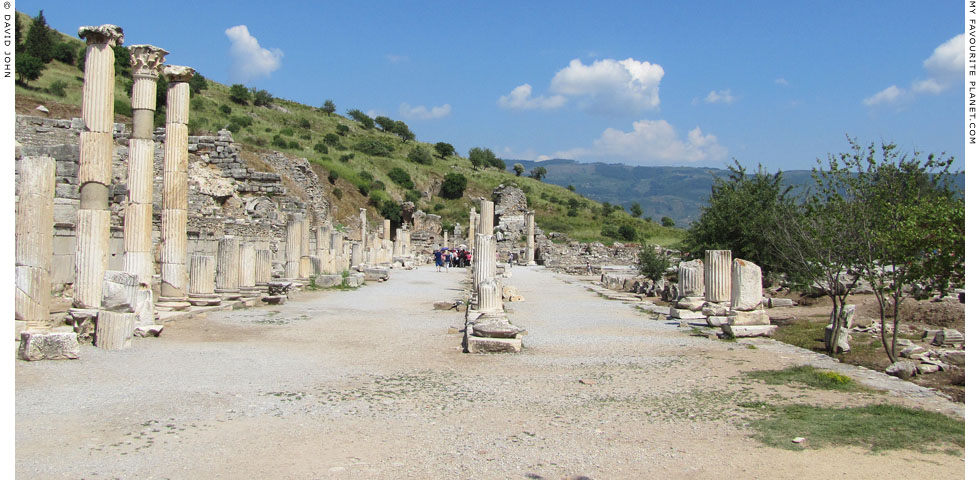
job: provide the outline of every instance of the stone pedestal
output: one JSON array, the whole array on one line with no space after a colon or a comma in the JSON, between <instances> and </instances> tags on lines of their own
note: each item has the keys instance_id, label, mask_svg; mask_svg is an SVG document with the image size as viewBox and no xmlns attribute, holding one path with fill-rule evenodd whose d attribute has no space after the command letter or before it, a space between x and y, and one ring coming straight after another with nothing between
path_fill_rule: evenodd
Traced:
<instances>
[{"instance_id":1,"label":"stone pedestal","mask_svg":"<svg viewBox=\"0 0 980 480\"><path fill-rule=\"evenodd\" d=\"M190 262L189 303L197 306L220 305L221 297L215 294L215 277L216 273L215 266L215 257L202 255L191 255Z\"/></svg>"},{"instance_id":2,"label":"stone pedestal","mask_svg":"<svg viewBox=\"0 0 980 480\"><path fill-rule=\"evenodd\" d=\"M731 279L732 259L730 250L707 250L705 253L704 268L704 294L706 301L716 303L729 302L731 299Z\"/></svg>"},{"instance_id":3,"label":"stone pedestal","mask_svg":"<svg viewBox=\"0 0 980 480\"><path fill-rule=\"evenodd\" d=\"M15 210L16 219L15 232L15 320L18 326L33 332L49 327L51 288L51 260L53 252L55 177L55 159L47 156L28 156L21 159L18 165L19 179L17 187L18 199Z\"/></svg>"},{"instance_id":4,"label":"stone pedestal","mask_svg":"<svg viewBox=\"0 0 980 480\"><path fill-rule=\"evenodd\" d=\"M89 309L99 309L102 295L102 282L108 259L110 215L109 208L109 189L112 181L113 125L114 112L115 56L113 47L122 44L124 36L121 28L114 25L80 27L78 36L87 42L82 101L82 117L85 123L85 130L80 133L80 149L78 179L80 200L76 225L76 256L73 307Z\"/></svg>"},{"instance_id":5,"label":"stone pedestal","mask_svg":"<svg viewBox=\"0 0 980 480\"><path fill-rule=\"evenodd\" d=\"M217 266L216 287L215 292L221 296L224 301L238 300L241 296L239 285L239 276L240 248L238 239L232 236L226 236L219 241L218 250Z\"/></svg>"}]
</instances>

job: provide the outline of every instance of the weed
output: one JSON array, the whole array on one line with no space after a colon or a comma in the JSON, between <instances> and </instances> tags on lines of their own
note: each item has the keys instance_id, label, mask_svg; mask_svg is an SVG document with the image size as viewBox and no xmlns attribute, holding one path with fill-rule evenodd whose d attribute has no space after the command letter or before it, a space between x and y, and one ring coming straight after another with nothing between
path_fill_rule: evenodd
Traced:
<instances>
[{"instance_id":1,"label":"weed","mask_svg":"<svg viewBox=\"0 0 980 480\"><path fill-rule=\"evenodd\" d=\"M862 386L849 377L832 371L817 369L811 366L806 365L790 367L780 370L765 370L748 372L744 374L750 378L761 380L770 385L780 385L792 383L800 383L814 388L843 391L866 391L870 389Z\"/></svg>"}]
</instances>

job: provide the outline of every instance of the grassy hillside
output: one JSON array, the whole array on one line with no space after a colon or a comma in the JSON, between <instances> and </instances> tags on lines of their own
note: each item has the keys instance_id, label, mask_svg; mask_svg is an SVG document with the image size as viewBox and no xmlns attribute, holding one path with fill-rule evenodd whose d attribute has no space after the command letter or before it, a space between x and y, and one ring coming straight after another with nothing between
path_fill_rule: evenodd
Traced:
<instances>
[{"instance_id":1,"label":"grassy hillside","mask_svg":"<svg viewBox=\"0 0 980 480\"><path fill-rule=\"evenodd\" d=\"M569 190L493 168L474 168L468 159L458 156L438 157L433 144L402 139L373 127L367 128L349 118L285 99L273 98L268 106L256 106L253 102L237 103L232 100L231 87L209 80L205 89L192 96L189 128L192 134L214 133L223 128L231 130L236 141L243 144L245 157L252 168L263 169L257 154L273 150L309 159L324 185L326 199L339 206L341 218L356 213L358 208L367 207L374 220L381 218L379 211L386 202L414 201L421 210L443 216L445 223L467 224L469 209L479 197L490 197L492 190L502 183L510 182L527 192L529 207L535 210L538 226L545 231L563 232L577 240L610 242L623 240L619 233L622 226L632 227L637 233L637 241L669 245L676 244L684 232L632 217L621 209L610 209ZM53 60L41 77L28 85L16 85L17 113L36 114L33 108L42 103L56 116L66 117L79 116L83 73L78 67ZM445 199L438 195L444 176L458 172L467 178L468 184L461 199ZM117 74L115 96L118 121L129 121L128 79ZM430 153L431 165L408 161L409 153L418 146ZM411 182L393 180L389 174L398 167L408 173ZM64 95L59 95L52 87L57 81L65 84ZM82 41L67 37L81 48ZM21 31L27 32L29 20Z\"/></svg>"}]
</instances>

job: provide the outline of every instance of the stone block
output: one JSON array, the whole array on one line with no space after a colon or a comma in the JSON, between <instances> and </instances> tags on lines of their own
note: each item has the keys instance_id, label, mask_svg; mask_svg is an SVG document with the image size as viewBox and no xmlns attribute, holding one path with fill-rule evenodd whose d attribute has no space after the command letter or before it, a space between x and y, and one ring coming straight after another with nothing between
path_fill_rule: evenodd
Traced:
<instances>
[{"instance_id":1,"label":"stone block","mask_svg":"<svg viewBox=\"0 0 980 480\"><path fill-rule=\"evenodd\" d=\"M730 310L728 316L728 323L731 325L745 326L752 325L769 325L770 323L768 315L764 310L744 311L740 311Z\"/></svg>"},{"instance_id":2,"label":"stone block","mask_svg":"<svg viewBox=\"0 0 980 480\"><path fill-rule=\"evenodd\" d=\"M364 277L364 281L386 281L390 278L390 274L389 269L385 268L375 267L368 267L362 272Z\"/></svg>"},{"instance_id":3,"label":"stone block","mask_svg":"<svg viewBox=\"0 0 980 480\"><path fill-rule=\"evenodd\" d=\"M705 303L704 297L684 297L677 301L677 308L682 309L688 310L697 311L702 309Z\"/></svg>"},{"instance_id":4,"label":"stone block","mask_svg":"<svg viewBox=\"0 0 980 480\"><path fill-rule=\"evenodd\" d=\"M716 327L720 327L728 324L728 316L707 316L706 322L709 326Z\"/></svg>"},{"instance_id":5,"label":"stone block","mask_svg":"<svg viewBox=\"0 0 980 480\"><path fill-rule=\"evenodd\" d=\"M722 316L727 315L728 309L725 305L716 303L705 302L701 309L702 313L706 316Z\"/></svg>"},{"instance_id":6,"label":"stone block","mask_svg":"<svg viewBox=\"0 0 980 480\"><path fill-rule=\"evenodd\" d=\"M965 339L963 334L954 329L945 329L945 328L936 334L932 344L938 346L958 344L964 343Z\"/></svg>"},{"instance_id":7,"label":"stone block","mask_svg":"<svg viewBox=\"0 0 980 480\"><path fill-rule=\"evenodd\" d=\"M773 308L784 307L793 307L796 303L792 299L786 298L770 298L768 300L769 306Z\"/></svg>"},{"instance_id":8,"label":"stone block","mask_svg":"<svg viewBox=\"0 0 980 480\"><path fill-rule=\"evenodd\" d=\"M838 334L836 353L845 353L850 351L849 341L849 330L846 328L841 328ZM834 325L830 324L825 327L824 334L824 342L826 346L832 344L833 326Z\"/></svg>"},{"instance_id":9,"label":"stone block","mask_svg":"<svg viewBox=\"0 0 980 480\"><path fill-rule=\"evenodd\" d=\"M73 332L45 333L37 333L26 331L21 333L21 342L18 352L19 358L30 361L45 360L77 359L80 351L77 335Z\"/></svg>"},{"instance_id":10,"label":"stone block","mask_svg":"<svg viewBox=\"0 0 980 480\"><path fill-rule=\"evenodd\" d=\"M521 351L523 343L521 338L491 338L477 337L470 335L466 335L466 349L467 353L487 354L488 353L517 353Z\"/></svg>"},{"instance_id":11,"label":"stone block","mask_svg":"<svg viewBox=\"0 0 980 480\"><path fill-rule=\"evenodd\" d=\"M354 287L358 287L364 285L365 281L365 277L364 273L358 272L351 272L348 278L348 286Z\"/></svg>"},{"instance_id":12,"label":"stone block","mask_svg":"<svg viewBox=\"0 0 980 480\"><path fill-rule=\"evenodd\" d=\"M910 378L916 374L917 369L916 364L910 361L904 360L902 361L897 361L886 368L885 372L889 375L897 377L901 379L906 380Z\"/></svg>"},{"instance_id":13,"label":"stone block","mask_svg":"<svg viewBox=\"0 0 980 480\"><path fill-rule=\"evenodd\" d=\"M961 367L965 366L965 351L946 351L941 354L941 358L945 361L953 365Z\"/></svg>"},{"instance_id":14,"label":"stone block","mask_svg":"<svg viewBox=\"0 0 980 480\"><path fill-rule=\"evenodd\" d=\"M321 287L327 288L341 285L343 281L342 275L318 275L315 279L316 286Z\"/></svg>"},{"instance_id":15,"label":"stone block","mask_svg":"<svg viewBox=\"0 0 980 480\"><path fill-rule=\"evenodd\" d=\"M762 301L762 275L761 268L754 263L741 259L736 259L732 262L731 283L731 308L734 310L745 311L749 311L757 309Z\"/></svg>"},{"instance_id":16,"label":"stone block","mask_svg":"<svg viewBox=\"0 0 980 480\"><path fill-rule=\"evenodd\" d=\"M694 311L683 309L671 308L669 313L671 318L678 319L688 320L693 319L704 319L707 317L699 311Z\"/></svg>"},{"instance_id":17,"label":"stone block","mask_svg":"<svg viewBox=\"0 0 980 480\"><path fill-rule=\"evenodd\" d=\"M763 336L771 337L773 333L778 327L774 325L736 325L724 324L721 327L725 334L737 338Z\"/></svg>"}]
</instances>

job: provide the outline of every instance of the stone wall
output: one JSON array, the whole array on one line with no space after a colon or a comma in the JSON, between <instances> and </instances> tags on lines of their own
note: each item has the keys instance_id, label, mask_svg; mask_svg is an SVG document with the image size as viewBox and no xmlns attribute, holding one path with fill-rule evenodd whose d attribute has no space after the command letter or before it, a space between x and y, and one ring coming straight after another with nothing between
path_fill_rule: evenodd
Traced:
<instances>
[{"instance_id":1,"label":"stone wall","mask_svg":"<svg viewBox=\"0 0 980 480\"><path fill-rule=\"evenodd\" d=\"M330 206L324 198L319 180L306 159L289 158L277 152L262 154L243 153L228 131L223 131L214 136L189 136L188 141L188 254L216 254L218 239L227 234L238 236L244 241L256 243L256 249L269 248L273 253L273 275L281 271L284 254L278 243L284 241L286 213L297 212L309 214L311 229L327 220ZM79 134L83 128L81 119L67 120L18 115L15 124L16 162L23 156L47 155L56 159L55 228L52 289L60 293L74 281L75 223L79 204L78 191ZM129 130L125 124L114 124L113 178L110 193L111 228L109 270L123 270L123 211L127 201L127 170ZM156 273L159 274L159 257L163 151L163 128L155 130L153 237Z\"/></svg>"}]
</instances>

